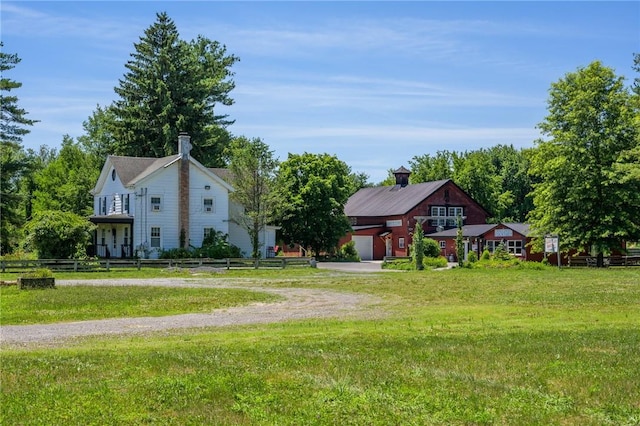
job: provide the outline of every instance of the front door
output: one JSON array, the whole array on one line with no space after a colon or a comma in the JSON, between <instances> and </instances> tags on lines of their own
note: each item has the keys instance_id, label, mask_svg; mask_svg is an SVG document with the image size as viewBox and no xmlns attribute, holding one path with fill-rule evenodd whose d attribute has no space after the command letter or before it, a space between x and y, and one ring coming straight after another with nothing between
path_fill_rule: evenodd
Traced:
<instances>
[{"instance_id":1,"label":"front door","mask_svg":"<svg viewBox=\"0 0 640 426\"><path fill-rule=\"evenodd\" d=\"M392 256L392 246L393 246L392 242L392 238L387 238L385 239L386 251L386 256Z\"/></svg>"}]
</instances>

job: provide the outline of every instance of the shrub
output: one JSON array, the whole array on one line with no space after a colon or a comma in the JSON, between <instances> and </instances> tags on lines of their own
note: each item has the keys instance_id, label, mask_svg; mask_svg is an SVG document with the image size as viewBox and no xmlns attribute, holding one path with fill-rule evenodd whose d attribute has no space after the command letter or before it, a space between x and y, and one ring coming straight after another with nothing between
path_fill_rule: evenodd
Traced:
<instances>
[{"instance_id":1,"label":"shrub","mask_svg":"<svg viewBox=\"0 0 640 426\"><path fill-rule=\"evenodd\" d=\"M424 238L423 240L424 252L424 256L431 258L438 258L441 254L441 250L438 242L430 238Z\"/></svg>"},{"instance_id":2,"label":"shrub","mask_svg":"<svg viewBox=\"0 0 640 426\"><path fill-rule=\"evenodd\" d=\"M425 267L431 269L447 267L448 263L446 258L442 256L437 256L439 257L429 257L424 259L424 263Z\"/></svg>"},{"instance_id":3,"label":"shrub","mask_svg":"<svg viewBox=\"0 0 640 426\"><path fill-rule=\"evenodd\" d=\"M484 249L481 256L480 260L483 261L489 261L491 258L491 254L488 249Z\"/></svg>"},{"instance_id":4,"label":"shrub","mask_svg":"<svg viewBox=\"0 0 640 426\"><path fill-rule=\"evenodd\" d=\"M513 256L509 253L504 244L505 243L500 243L496 249L494 251L493 255L493 259L498 260L509 260L513 259Z\"/></svg>"},{"instance_id":5,"label":"shrub","mask_svg":"<svg viewBox=\"0 0 640 426\"><path fill-rule=\"evenodd\" d=\"M478 261L477 254L474 252L472 251L468 253L468 262L470 263L474 263Z\"/></svg>"},{"instance_id":6,"label":"shrub","mask_svg":"<svg viewBox=\"0 0 640 426\"><path fill-rule=\"evenodd\" d=\"M73 213L60 211L42 211L34 216L25 226L27 246L36 250L39 258L49 258L62 259L73 258L84 251L91 240L91 234L95 227L83 217Z\"/></svg>"},{"instance_id":7,"label":"shrub","mask_svg":"<svg viewBox=\"0 0 640 426\"><path fill-rule=\"evenodd\" d=\"M51 270L47 268L40 268L31 271L22 275L22 277L27 278L52 278L53 274Z\"/></svg>"},{"instance_id":8,"label":"shrub","mask_svg":"<svg viewBox=\"0 0 640 426\"><path fill-rule=\"evenodd\" d=\"M339 253L339 259L342 260L359 262L361 260L355 246L355 241L350 241L341 246Z\"/></svg>"}]
</instances>

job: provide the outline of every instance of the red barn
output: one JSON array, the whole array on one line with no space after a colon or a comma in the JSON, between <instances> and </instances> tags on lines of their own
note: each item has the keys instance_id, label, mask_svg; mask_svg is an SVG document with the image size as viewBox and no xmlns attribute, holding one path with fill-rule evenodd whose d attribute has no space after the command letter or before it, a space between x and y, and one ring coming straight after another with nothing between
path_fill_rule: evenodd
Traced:
<instances>
[{"instance_id":1,"label":"red barn","mask_svg":"<svg viewBox=\"0 0 640 426\"><path fill-rule=\"evenodd\" d=\"M386 256L407 256L416 224L423 227L425 234L456 227L457 216L461 216L464 224L485 224L489 213L450 179L408 185L410 171L402 167L395 171L396 182L394 186L363 188L350 197L345 206L345 213L350 219L353 231L341 240L340 244L353 240L362 260L382 259Z\"/></svg>"}]
</instances>

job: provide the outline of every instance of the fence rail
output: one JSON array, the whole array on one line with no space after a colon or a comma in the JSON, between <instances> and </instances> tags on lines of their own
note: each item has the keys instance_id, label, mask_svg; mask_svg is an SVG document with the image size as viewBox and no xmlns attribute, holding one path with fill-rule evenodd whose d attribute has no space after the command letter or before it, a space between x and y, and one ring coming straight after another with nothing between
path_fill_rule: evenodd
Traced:
<instances>
[{"instance_id":1,"label":"fence rail","mask_svg":"<svg viewBox=\"0 0 640 426\"><path fill-rule=\"evenodd\" d=\"M310 257L278 257L263 259L237 258L213 259L208 258L194 259L107 259L85 260L49 259L27 260L0 260L0 272L15 273L27 272L35 269L46 268L54 271L77 272L92 272L109 271L113 269L169 268L193 268L208 267L227 270L232 269L279 268L283 269L291 267L309 267L315 266L315 260Z\"/></svg>"}]
</instances>

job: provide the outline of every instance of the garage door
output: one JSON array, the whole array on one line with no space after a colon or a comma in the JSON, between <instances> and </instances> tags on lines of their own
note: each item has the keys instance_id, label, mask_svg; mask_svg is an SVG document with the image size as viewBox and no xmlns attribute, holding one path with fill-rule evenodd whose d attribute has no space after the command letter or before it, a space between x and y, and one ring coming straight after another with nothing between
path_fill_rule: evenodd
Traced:
<instances>
[{"instance_id":1,"label":"garage door","mask_svg":"<svg viewBox=\"0 0 640 426\"><path fill-rule=\"evenodd\" d=\"M363 260L372 260L373 256L373 236L352 236L352 240L354 241L356 249L362 261Z\"/></svg>"}]
</instances>

